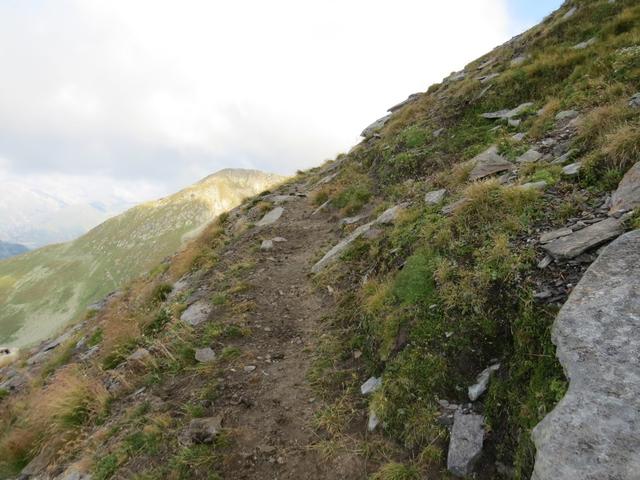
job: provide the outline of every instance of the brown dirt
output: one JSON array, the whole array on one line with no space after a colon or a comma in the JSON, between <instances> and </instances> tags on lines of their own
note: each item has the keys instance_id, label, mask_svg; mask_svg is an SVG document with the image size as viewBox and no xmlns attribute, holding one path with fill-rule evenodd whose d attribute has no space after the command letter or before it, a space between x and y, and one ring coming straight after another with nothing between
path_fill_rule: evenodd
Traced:
<instances>
[{"instance_id":1,"label":"brown dirt","mask_svg":"<svg viewBox=\"0 0 640 480\"><path fill-rule=\"evenodd\" d=\"M309 273L319 251L325 251L338 237L330 231L335 224L324 214L311 215L314 209L307 198L298 198L284 204L285 211L280 219L270 226L253 229L232 245L234 250L223 253L225 265L243 262L264 238L285 237L287 242L275 243L272 251L258 251L250 255L257 263L242 279L251 285L250 291L233 300L255 302L255 307L248 315L246 324L253 333L234 344L243 351L242 359L224 372L223 395L215 404L223 416L223 426L232 433L232 446L224 455L223 478L236 479L361 479L367 477L366 466L362 458L344 452L341 457L328 459L312 447L320 438L311 425L315 414L324 404L315 396L306 378L321 327L321 320L334 306L333 298L313 287ZM246 366L256 366L252 372L244 371Z\"/></svg>"}]
</instances>

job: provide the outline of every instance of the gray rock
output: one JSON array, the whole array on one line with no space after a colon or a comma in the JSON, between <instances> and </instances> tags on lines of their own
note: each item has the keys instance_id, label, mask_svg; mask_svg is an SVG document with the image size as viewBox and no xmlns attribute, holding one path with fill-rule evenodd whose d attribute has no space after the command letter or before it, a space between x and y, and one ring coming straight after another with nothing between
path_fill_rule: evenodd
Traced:
<instances>
[{"instance_id":1,"label":"gray rock","mask_svg":"<svg viewBox=\"0 0 640 480\"><path fill-rule=\"evenodd\" d=\"M477 67L477 70L482 70L491 65L495 63L496 59L497 58L490 58L488 59Z\"/></svg>"},{"instance_id":2,"label":"gray rock","mask_svg":"<svg viewBox=\"0 0 640 480\"><path fill-rule=\"evenodd\" d=\"M585 49L593 45L597 42L597 37L593 37L583 42L579 43L572 47L575 50L580 50Z\"/></svg>"},{"instance_id":3,"label":"gray rock","mask_svg":"<svg viewBox=\"0 0 640 480\"><path fill-rule=\"evenodd\" d=\"M273 241L271 242L280 243L287 242L287 239L283 237L274 237L275 238L271 239Z\"/></svg>"},{"instance_id":4,"label":"gray rock","mask_svg":"<svg viewBox=\"0 0 640 480\"><path fill-rule=\"evenodd\" d=\"M533 163L539 161L543 157L542 153L541 153L534 149L529 149L529 150L517 158L516 161L518 163Z\"/></svg>"},{"instance_id":5,"label":"gray rock","mask_svg":"<svg viewBox=\"0 0 640 480\"><path fill-rule=\"evenodd\" d=\"M510 65L513 67L519 66L526 62L530 56L526 55L520 55L515 57L511 60Z\"/></svg>"},{"instance_id":6,"label":"gray rock","mask_svg":"<svg viewBox=\"0 0 640 480\"><path fill-rule=\"evenodd\" d=\"M457 201L443 207L441 211L442 214L447 216L452 214L453 213L458 209L470 201L469 200L468 198L462 198Z\"/></svg>"},{"instance_id":7,"label":"gray rock","mask_svg":"<svg viewBox=\"0 0 640 480\"><path fill-rule=\"evenodd\" d=\"M553 260L551 256L547 255L545 255L545 257L537 264L537 268L541 269L545 269L547 267L551 264Z\"/></svg>"},{"instance_id":8,"label":"gray rock","mask_svg":"<svg viewBox=\"0 0 640 480\"><path fill-rule=\"evenodd\" d=\"M484 370L480 373L476 379L476 383L468 388L468 396L470 401L474 402L486 391L491 377L495 372L499 370L501 364L494 364Z\"/></svg>"},{"instance_id":9,"label":"gray rock","mask_svg":"<svg viewBox=\"0 0 640 480\"><path fill-rule=\"evenodd\" d=\"M331 203L331 199L329 199L317 208L311 213L311 216L313 216L317 214L326 208Z\"/></svg>"},{"instance_id":10,"label":"gray rock","mask_svg":"<svg viewBox=\"0 0 640 480\"><path fill-rule=\"evenodd\" d=\"M447 465L448 470L455 475L462 477L467 477L472 475L475 464L482 452L484 436L484 417L480 415L470 413L466 414L460 411L456 411L454 415L454 422L450 437Z\"/></svg>"},{"instance_id":11,"label":"gray rock","mask_svg":"<svg viewBox=\"0 0 640 480\"><path fill-rule=\"evenodd\" d=\"M147 349L143 348L138 348L134 353L130 354L127 358L127 360L134 362L146 363L148 361L152 359L152 355Z\"/></svg>"},{"instance_id":12,"label":"gray rock","mask_svg":"<svg viewBox=\"0 0 640 480\"><path fill-rule=\"evenodd\" d=\"M443 133L445 129L444 128L440 128L436 130L432 134L434 138L436 138L440 137L442 133Z\"/></svg>"},{"instance_id":13,"label":"gray rock","mask_svg":"<svg viewBox=\"0 0 640 480\"><path fill-rule=\"evenodd\" d=\"M366 382L362 384L360 388L362 395L367 395L373 393L379 389L382 385L382 379L378 377L370 377Z\"/></svg>"},{"instance_id":14,"label":"gray rock","mask_svg":"<svg viewBox=\"0 0 640 480\"><path fill-rule=\"evenodd\" d=\"M442 189L433 191L426 193L424 200L426 204L431 205L437 205L443 201L447 193L446 189Z\"/></svg>"},{"instance_id":15,"label":"gray rock","mask_svg":"<svg viewBox=\"0 0 640 480\"><path fill-rule=\"evenodd\" d=\"M376 429L380 422L379 418L373 410L370 410L367 424L367 428L369 432L373 432Z\"/></svg>"},{"instance_id":16,"label":"gray rock","mask_svg":"<svg viewBox=\"0 0 640 480\"><path fill-rule=\"evenodd\" d=\"M630 107L635 108L640 108L640 92L638 92L630 98L629 103L628 103Z\"/></svg>"},{"instance_id":17,"label":"gray rock","mask_svg":"<svg viewBox=\"0 0 640 480\"><path fill-rule=\"evenodd\" d=\"M207 320L208 316L211 311L211 307L208 302L201 300L190 305L182 314L180 320L192 326L195 326Z\"/></svg>"},{"instance_id":18,"label":"gray rock","mask_svg":"<svg viewBox=\"0 0 640 480\"><path fill-rule=\"evenodd\" d=\"M454 82L462 80L466 78L466 72L462 71L458 71L460 72L454 72L444 79L444 82Z\"/></svg>"},{"instance_id":19,"label":"gray rock","mask_svg":"<svg viewBox=\"0 0 640 480\"><path fill-rule=\"evenodd\" d=\"M410 95L407 99L389 108L387 111L392 113L400 109L409 104L414 102L419 99L422 94L420 91L419 93L415 93Z\"/></svg>"},{"instance_id":20,"label":"gray rock","mask_svg":"<svg viewBox=\"0 0 640 480\"><path fill-rule=\"evenodd\" d=\"M582 166L582 162L576 162L563 167L562 172L565 176L573 177L578 175L580 171Z\"/></svg>"},{"instance_id":21,"label":"gray rock","mask_svg":"<svg viewBox=\"0 0 640 480\"><path fill-rule=\"evenodd\" d=\"M552 164L556 164L560 165L564 164L568 161L569 161L575 156L578 151L577 149L571 149L550 163Z\"/></svg>"},{"instance_id":22,"label":"gray rock","mask_svg":"<svg viewBox=\"0 0 640 480\"><path fill-rule=\"evenodd\" d=\"M339 225L351 225L359 222L365 218L366 218L366 215L356 215L358 216L348 217L344 218L339 221Z\"/></svg>"},{"instance_id":23,"label":"gray rock","mask_svg":"<svg viewBox=\"0 0 640 480\"><path fill-rule=\"evenodd\" d=\"M507 120L516 117L534 105L533 103L529 102L522 104L513 109L507 109L494 112L490 112L481 114L482 117L488 119L500 119Z\"/></svg>"},{"instance_id":24,"label":"gray rock","mask_svg":"<svg viewBox=\"0 0 640 480\"><path fill-rule=\"evenodd\" d=\"M494 174L514 169L514 165L496 152L498 152L497 146L492 146L489 149L473 158L472 161L476 163L469 176L469 180L472 181L478 180Z\"/></svg>"},{"instance_id":25,"label":"gray rock","mask_svg":"<svg viewBox=\"0 0 640 480\"><path fill-rule=\"evenodd\" d=\"M493 73L491 74L485 75L477 78L480 82L480 83L484 84L489 82L494 79L500 76L500 74L498 73Z\"/></svg>"},{"instance_id":26,"label":"gray rock","mask_svg":"<svg viewBox=\"0 0 640 480\"><path fill-rule=\"evenodd\" d=\"M260 221L255 224L260 227L270 225L276 222L281 216L284 211L284 208L279 206L273 209L266 214Z\"/></svg>"},{"instance_id":27,"label":"gray rock","mask_svg":"<svg viewBox=\"0 0 640 480\"><path fill-rule=\"evenodd\" d=\"M569 120L573 119L579 116L579 112L574 110L568 110L566 111L562 111L557 114L556 115L555 119L558 121Z\"/></svg>"},{"instance_id":28,"label":"gray rock","mask_svg":"<svg viewBox=\"0 0 640 480\"><path fill-rule=\"evenodd\" d=\"M373 136L379 132L385 125L389 120L393 114L389 114L377 120L364 129L361 134L362 137L369 138Z\"/></svg>"},{"instance_id":29,"label":"gray rock","mask_svg":"<svg viewBox=\"0 0 640 480\"><path fill-rule=\"evenodd\" d=\"M546 181L539 181L537 182L530 182L520 185L518 188L525 190L544 190L547 186L548 185Z\"/></svg>"},{"instance_id":30,"label":"gray rock","mask_svg":"<svg viewBox=\"0 0 640 480\"><path fill-rule=\"evenodd\" d=\"M26 478L34 477L38 476L43 473L48 465L51 456L49 452L45 451L42 451L37 455L23 468L21 472L21 476L26 476Z\"/></svg>"},{"instance_id":31,"label":"gray rock","mask_svg":"<svg viewBox=\"0 0 640 480\"><path fill-rule=\"evenodd\" d=\"M532 480L594 480L598 479L637 480L640 474L640 377L638 366L640 350L640 229L624 235L608 246L586 272L560 311L553 325L552 338L557 348L556 352L569 380L568 392L555 408L533 431L533 439L538 450Z\"/></svg>"},{"instance_id":32,"label":"gray rock","mask_svg":"<svg viewBox=\"0 0 640 480\"><path fill-rule=\"evenodd\" d=\"M317 262L311 269L311 273L318 273L328 265L338 259L341 254L358 238L370 230L372 226L377 225L392 224L395 220L403 207L401 204L388 209L384 212L375 220L359 227L355 230L347 237L341 241L327 252L322 259Z\"/></svg>"},{"instance_id":33,"label":"gray rock","mask_svg":"<svg viewBox=\"0 0 640 480\"><path fill-rule=\"evenodd\" d=\"M513 135L512 135L511 139L517 142L522 142L526 136L526 133L517 133Z\"/></svg>"},{"instance_id":34,"label":"gray rock","mask_svg":"<svg viewBox=\"0 0 640 480\"><path fill-rule=\"evenodd\" d=\"M91 480L92 476L91 474L86 472L82 465L78 464L76 465L72 465L66 469L63 473L56 477L55 476L55 480Z\"/></svg>"},{"instance_id":35,"label":"gray rock","mask_svg":"<svg viewBox=\"0 0 640 480\"><path fill-rule=\"evenodd\" d=\"M632 210L640 206L640 161L632 167L627 172L619 184L618 188L613 194L611 200L611 207L609 211L609 215L615 215Z\"/></svg>"},{"instance_id":36,"label":"gray rock","mask_svg":"<svg viewBox=\"0 0 640 480\"><path fill-rule=\"evenodd\" d=\"M590 249L598 246L621 235L624 231L623 221L613 218L609 218L589 226L571 234L555 240L543 246L544 250L555 259L565 260L574 258Z\"/></svg>"},{"instance_id":37,"label":"gray rock","mask_svg":"<svg viewBox=\"0 0 640 480\"><path fill-rule=\"evenodd\" d=\"M260 249L263 251L268 251L273 249L273 241L271 240L263 240L261 244Z\"/></svg>"},{"instance_id":38,"label":"gray rock","mask_svg":"<svg viewBox=\"0 0 640 480\"><path fill-rule=\"evenodd\" d=\"M544 244L552 241L559 238L573 234L573 230L567 227L563 228L544 233L540 237L540 242Z\"/></svg>"},{"instance_id":39,"label":"gray rock","mask_svg":"<svg viewBox=\"0 0 640 480\"><path fill-rule=\"evenodd\" d=\"M221 430L222 419L219 415L213 417L192 419L185 431L181 435L181 443L186 445L203 444L211 444L219 434Z\"/></svg>"},{"instance_id":40,"label":"gray rock","mask_svg":"<svg viewBox=\"0 0 640 480\"><path fill-rule=\"evenodd\" d=\"M578 7L574 6L563 15L562 19L565 20L566 20L572 17L577 12L577 8Z\"/></svg>"},{"instance_id":41,"label":"gray rock","mask_svg":"<svg viewBox=\"0 0 640 480\"><path fill-rule=\"evenodd\" d=\"M212 363L216 358L216 354L211 348L207 347L206 348L196 349L195 354L195 358L198 362L203 363Z\"/></svg>"},{"instance_id":42,"label":"gray rock","mask_svg":"<svg viewBox=\"0 0 640 480\"><path fill-rule=\"evenodd\" d=\"M522 122L520 119L516 119L510 118L507 121L508 125L512 127L516 127L516 128L520 126Z\"/></svg>"}]
</instances>

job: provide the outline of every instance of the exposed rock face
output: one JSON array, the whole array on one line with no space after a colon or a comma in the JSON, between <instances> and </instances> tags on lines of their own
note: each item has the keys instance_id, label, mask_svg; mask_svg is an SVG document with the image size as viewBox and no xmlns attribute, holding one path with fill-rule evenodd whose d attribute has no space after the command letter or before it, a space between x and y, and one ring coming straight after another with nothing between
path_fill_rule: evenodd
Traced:
<instances>
[{"instance_id":1,"label":"exposed rock face","mask_svg":"<svg viewBox=\"0 0 640 480\"><path fill-rule=\"evenodd\" d=\"M575 118L579 116L579 112L574 110L570 110L566 111L562 111L557 114L555 118L557 121L570 120Z\"/></svg>"},{"instance_id":2,"label":"exposed rock face","mask_svg":"<svg viewBox=\"0 0 640 480\"><path fill-rule=\"evenodd\" d=\"M391 107L386 111L390 112L394 112L415 101L420 98L422 94L420 91L419 93L415 93L410 95L407 99Z\"/></svg>"},{"instance_id":3,"label":"exposed rock face","mask_svg":"<svg viewBox=\"0 0 640 480\"><path fill-rule=\"evenodd\" d=\"M546 181L539 181L535 182L529 182L521 185L518 187L524 190L544 190L547 186L548 185Z\"/></svg>"},{"instance_id":4,"label":"exposed rock face","mask_svg":"<svg viewBox=\"0 0 640 480\"><path fill-rule=\"evenodd\" d=\"M593 37L583 42L579 43L572 47L572 48L576 50L580 50L585 49L591 46L597 42L597 37Z\"/></svg>"},{"instance_id":5,"label":"exposed rock face","mask_svg":"<svg viewBox=\"0 0 640 480\"><path fill-rule=\"evenodd\" d=\"M196 349L195 354L195 358L197 362L204 363L208 363L212 362L216 359L216 355L214 351L209 347L204 347L206 348Z\"/></svg>"},{"instance_id":6,"label":"exposed rock face","mask_svg":"<svg viewBox=\"0 0 640 480\"><path fill-rule=\"evenodd\" d=\"M377 120L364 129L361 135L362 137L369 138L373 136L379 132L389 120L391 118L391 114L389 114Z\"/></svg>"},{"instance_id":7,"label":"exposed rock face","mask_svg":"<svg viewBox=\"0 0 640 480\"><path fill-rule=\"evenodd\" d=\"M447 468L455 475L462 477L470 476L473 472L473 468L482 451L482 447L484 438L484 417L476 414L466 414L459 411L455 411L453 427L451 432L447 463Z\"/></svg>"},{"instance_id":8,"label":"exposed rock face","mask_svg":"<svg viewBox=\"0 0 640 480\"><path fill-rule=\"evenodd\" d=\"M367 395L373 393L379 389L382 385L382 379L377 377L370 377L366 382L362 384L360 388L363 395Z\"/></svg>"},{"instance_id":9,"label":"exposed rock face","mask_svg":"<svg viewBox=\"0 0 640 480\"><path fill-rule=\"evenodd\" d=\"M261 220L255 224L260 227L270 225L276 222L280 218L284 211L284 207L276 207L270 211L266 214L264 216Z\"/></svg>"},{"instance_id":10,"label":"exposed rock face","mask_svg":"<svg viewBox=\"0 0 640 480\"><path fill-rule=\"evenodd\" d=\"M610 214L613 215L626 212L634 209L640 206L640 162L638 162L626 173L612 197L611 204Z\"/></svg>"},{"instance_id":11,"label":"exposed rock face","mask_svg":"<svg viewBox=\"0 0 640 480\"><path fill-rule=\"evenodd\" d=\"M484 178L491 175L513 169L513 164L500 155L499 156L497 146L492 146L489 149L475 157L474 156L475 165L469 176L469 180L473 181Z\"/></svg>"},{"instance_id":12,"label":"exposed rock face","mask_svg":"<svg viewBox=\"0 0 640 480\"><path fill-rule=\"evenodd\" d=\"M553 340L557 347L557 355L564 368L570 383L568 392L552 412L534 429L533 436L538 451L532 480L590 480L603 479L630 480L640 478L640 369L638 362L640 353L640 229L624 235L607 247L587 271L556 318L553 329Z\"/></svg>"},{"instance_id":13,"label":"exposed rock face","mask_svg":"<svg viewBox=\"0 0 640 480\"><path fill-rule=\"evenodd\" d=\"M592 248L600 245L621 235L624 230L623 224L620 220L613 218L609 218L581 230L576 231L569 235L558 238L547 244L543 247L546 252L556 259L565 260L573 258Z\"/></svg>"},{"instance_id":14,"label":"exposed rock face","mask_svg":"<svg viewBox=\"0 0 640 480\"><path fill-rule=\"evenodd\" d=\"M576 162L563 167L562 173L567 176L571 177L576 176L579 174L582 165L581 162Z\"/></svg>"}]
</instances>

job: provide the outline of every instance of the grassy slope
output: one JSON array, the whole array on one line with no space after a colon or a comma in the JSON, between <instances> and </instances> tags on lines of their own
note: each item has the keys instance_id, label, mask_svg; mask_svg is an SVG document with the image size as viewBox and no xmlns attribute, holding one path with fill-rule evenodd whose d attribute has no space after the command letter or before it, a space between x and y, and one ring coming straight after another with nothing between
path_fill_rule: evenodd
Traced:
<instances>
[{"instance_id":1,"label":"grassy slope","mask_svg":"<svg viewBox=\"0 0 640 480\"><path fill-rule=\"evenodd\" d=\"M584 0L575 16L565 22L560 18L570 5L514 42L467 66L468 79L433 86L416 102L397 112L378 138L364 143L339 159L339 175L314 195L318 205L331 198L333 211L340 215L355 214L368 207L379 211L401 201L413 202L394 227L386 228L378 238L357 241L332 268L315 278L319 288L330 286L340 301L336 312L327 312L327 328L309 378L320 396L332 403L318 415L319 448L331 455L350 444L379 469L374 479L448 478L444 464L448 432L438 421L438 399L465 402L465 387L496 357L503 366L481 402L489 428L480 478L504 478L494 469L497 461L513 469L514 478L529 479L534 453L528 432L562 396L566 385L548 334L556 310L533 301L532 292L538 275L535 250L525 242L540 227L558 226L612 189L630 165L640 160L639 114L626 106L628 97L640 89L640 7L633 1ZM89 381L75 396L45 390L36 384L32 392L9 402L1 417L0 471L18 471L39 448L49 447L60 461L90 456L96 478L109 479L122 467L142 478L213 478L229 438L223 434L217 444L183 447L175 440L184 424L203 413L196 403L183 405L177 419L165 413L150 412L150 404L118 403L126 394L103 402ZM99 315L93 336L102 349L97 364L46 368L51 387L71 378L99 377L122 361L124 355L141 345L161 352L143 369L129 373L129 393L141 385L161 389L172 381L189 385L194 378L204 389L190 393L190 398L215 403L219 386L213 372L239 353L230 346L223 348L219 364L204 368L193 366L193 347L215 338L227 343L233 325L214 325L203 333L186 328L179 321L183 297L163 303L167 287L186 271L205 271L216 264L220 247L239 234L223 221L209 228L188 251L176 257L165 274L136 281L127 290L127 295ZM562 179L558 168L542 163L521 168L518 182L545 178L553 187L553 201L539 193L503 186L492 180L469 185L465 161L495 142L510 159L527 148L508 140L514 132L528 132L528 142L553 133L555 112L572 107L582 111L585 119L571 143L586 166L579 179ZM496 123L482 119L478 113L512 107L527 101L535 102L533 111L546 107L540 115L526 115L521 126L495 129ZM452 201L465 195L471 201L447 218L421 202L425 191L447 186ZM76 409L92 412L61 425L31 414L43 398L60 407L49 412L54 420ZM478 99L485 86L475 80L474 68L490 57L497 57L491 70L501 73L492 89ZM378 433L359 440L356 434L371 407L383 421ZM371 374L383 375L383 387L369 400L359 396L359 384ZM296 180L314 182L328 173L324 166L304 173ZM76 432L97 431L80 446L65 444ZM597 34L599 42L585 51L570 47ZM371 447L380 434L395 446L381 452ZM520 66L510 66L511 57L527 52L529 59ZM219 284L235 285L237 271L229 271ZM230 301L225 291L211 301L216 305ZM99 428L106 418L111 426L107 432ZM444 126L445 131L436 138L432 133ZM45 436L54 427L57 436ZM228 305L232 312L243 305Z\"/></svg>"},{"instance_id":2,"label":"grassy slope","mask_svg":"<svg viewBox=\"0 0 640 480\"><path fill-rule=\"evenodd\" d=\"M237 176L222 174L215 175L168 198L143 204L105 222L73 242L46 247L0 263L0 304L4 305L0 312L0 344L23 346L51 335L62 326L83 316L86 306L117 289L129 280L155 267L167 256L175 252L187 237L192 236L215 216L235 206L244 198L256 194L270 186L280 178L255 172L245 178L243 173Z\"/></svg>"}]
</instances>

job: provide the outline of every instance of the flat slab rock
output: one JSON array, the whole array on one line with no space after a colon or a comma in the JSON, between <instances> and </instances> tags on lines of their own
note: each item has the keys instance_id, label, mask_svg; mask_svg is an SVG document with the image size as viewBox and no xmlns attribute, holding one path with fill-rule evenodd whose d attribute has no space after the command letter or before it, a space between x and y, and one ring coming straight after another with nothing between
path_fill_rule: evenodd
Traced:
<instances>
[{"instance_id":1,"label":"flat slab rock","mask_svg":"<svg viewBox=\"0 0 640 480\"><path fill-rule=\"evenodd\" d=\"M347 237L341 241L327 252L322 259L317 262L311 269L311 273L317 273L333 262L338 259L341 254L357 239L365 234L375 225L381 225L392 224L402 210L403 206L401 205L396 205L396 206L389 208L373 221L359 227L355 230Z\"/></svg>"},{"instance_id":2,"label":"flat slab rock","mask_svg":"<svg viewBox=\"0 0 640 480\"><path fill-rule=\"evenodd\" d=\"M211 306L207 302L203 301L198 301L189 306L181 315L181 320L187 323L192 326L195 326L207 320L208 316L211 311Z\"/></svg>"},{"instance_id":3,"label":"flat slab rock","mask_svg":"<svg viewBox=\"0 0 640 480\"><path fill-rule=\"evenodd\" d=\"M276 222L281 216L284 211L284 207L276 207L270 211L266 214L264 216L261 220L256 223L257 226L265 226L270 225Z\"/></svg>"},{"instance_id":4,"label":"flat slab rock","mask_svg":"<svg viewBox=\"0 0 640 480\"><path fill-rule=\"evenodd\" d=\"M513 164L499 154L497 146L492 146L484 152L473 158L472 161L475 161L475 165L469 176L469 180L472 181L478 180L494 174L510 170L514 168Z\"/></svg>"},{"instance_id":5,"label":"flat slab rock","mask_svg":"<svg viewBox=\"0 0 640 480\"><path fill-rule=\"evenodd\" d=\"M614 215L632 210L640 206L640 162L638 162L625 174L618 187L612 196L611 203L610 215Z\"/></svg>"},{"instance_id":6,"label":"flat slab rock","mask_svg":"<svg viewBox=\"0 0 640 480\"><path fill-rule=\"evenodd\" d=\"M608 246L586 272L560 311L554 323L552 338L557 347L556 353L570 382L568 392L556 407L533 431L533 439L538 450L532 480L614 480L637 480L640 475L640 336L640 229L622 236Z\"/></svg>"},{"instance_id":7,"label":"flat slab rock","mask_svg":"<svg viewBox=\"0 0 640 480\"><path fill-rule=\"evenodd\" d=\"M600 245L621 235L624 231L623 221L613 218L609 218L600 222L593 224L588 227L552 241L543 246L544 250L555 259L565 260L574 258L590 249Z\"/></svg>"},{"instance_id":8,"label":"flat slab rock","mask_svg":"<svg viewBox=\"0 0 640 480\"><path fill-rule=\"evenodd\" d=\"M481 415L456 411L454 415L454 421L450 437L450 441L447 462L447 469L456 476L467 477L471 475L476 462L481 455L484 437L484 417Z\"/></svg>"}]
</instances>

